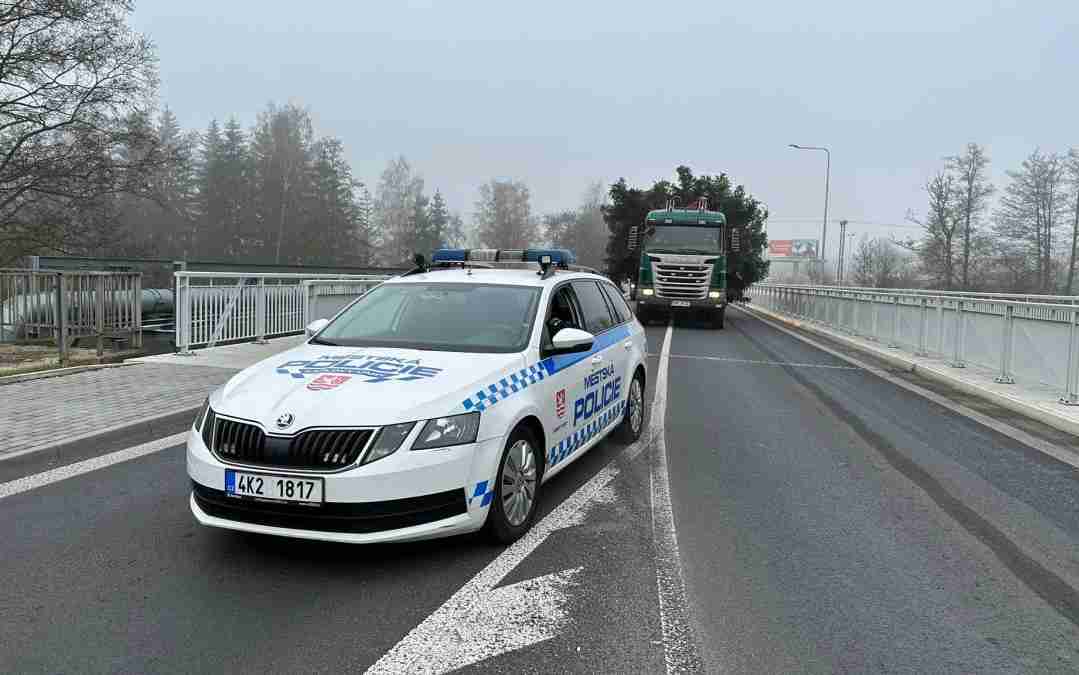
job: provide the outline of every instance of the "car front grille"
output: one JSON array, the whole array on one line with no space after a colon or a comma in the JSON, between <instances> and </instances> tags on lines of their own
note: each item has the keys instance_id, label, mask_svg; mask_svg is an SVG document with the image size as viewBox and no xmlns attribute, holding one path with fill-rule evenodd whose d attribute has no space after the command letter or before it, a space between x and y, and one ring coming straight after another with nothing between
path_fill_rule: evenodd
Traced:
<instances>
[{"instance_id":1,"label":"car front grille","mask_svg":"<svg viewBox=\"0 0 1079 675\"><path fill-rule=\"evenodd\" d=\"M653 276L656 295L661 298L694 300L706 298L713 266L709 264L687 263L669 263L653 261Z\"/></svg>"},{"instance_id":2,"label":"car front grille","mask_svg":"<svg viewBox=\"0 0 1079 675\"><path fill-rule=\"evenodd\" d=\"M209 428L204 430L203 437L211 451L222 461L246 465L330 471L339 470L354 465L359 459L375 431L371 429L317 429L305 431L289 437L266 434L260 427L251 423L210 415L205 423Z\"/></svg>"}]
</instances>

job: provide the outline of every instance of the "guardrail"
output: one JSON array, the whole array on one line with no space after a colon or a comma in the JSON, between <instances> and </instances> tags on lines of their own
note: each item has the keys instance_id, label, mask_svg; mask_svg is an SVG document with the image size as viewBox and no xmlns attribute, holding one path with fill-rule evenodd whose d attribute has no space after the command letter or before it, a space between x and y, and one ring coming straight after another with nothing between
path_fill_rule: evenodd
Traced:
<instances>
[{"instance_id":1,"label":"guardrail","mask_svg":"<svg viewBox=\"0 0 1079 675\"><path fill-rule=\"evenodd\" d=\"M175 272L176 296L175 333L177 350L182 354L190 354L193 347L202 346L211 347L218 343L251 340L262 342L268 337L302 332L307 323L310 309L320 296L311 297L312 289L321 287L303 282L332 281L343 289L351 289L352 297L367 291L391 277L387 275L286 274L282 273L238 274L215 272L182 272Z\"/></svg>"},{"instance_id":2,"label":"guardrail","mask_svg":"<svg viewBox=\"0 0 1079 675\"><path fill-rule=\"evenodd\" d=\"M766 283L753 285L754 300L771 311L825 326L921 356L934 356L944 359L950 367L963 368L969 363L998 371L994 381L1009 385L1019 381L1045 385L1063 392L1060 403L1079 406L1079 307L1074 296L1011 296L991 294L964 294L893 289L860 289ZM1037 299L1019 301L1016 297Z\"/></svg>"},{"instance_id":3,"label":"guardrail","mask_svg":"<svg viewBox=\"0 0 1079 675\"><path fill-rule=\"evenodd\" d=\"M57 346L61 364L67 363L69 347L76 338L95 337L97 356L103 356L105 339L127 339L135 349L142 346L142 300L141 275L137 273L91 272L50 272L27 270L0 270L0 342L52 340Z\"/></svg>"},{"instance_id":4,"label":"guardrail","mask_svg":"<svg viewBox=\"0 0 1079 675\"><path fill-rule=\"evenodd\" d=\"M910 295L926 296L957 297L972 299L983 299L1050 304L1079 304L1079 296L1073 295L1015 294L980 292L882 288L874 288L870 287L799 284L768 283L767 285L782 286L788 288L827 289L841 291L873 292L888 294L898 292Z\"/></svg>"}]
</instances>

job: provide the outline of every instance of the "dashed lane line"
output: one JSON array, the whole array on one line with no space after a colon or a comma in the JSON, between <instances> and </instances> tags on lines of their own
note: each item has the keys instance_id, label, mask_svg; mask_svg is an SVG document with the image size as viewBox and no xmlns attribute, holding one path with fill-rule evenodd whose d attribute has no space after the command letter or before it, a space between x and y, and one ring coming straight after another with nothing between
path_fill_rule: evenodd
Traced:
<instances>
[{"instance_id":1,"label":"dashed lane line","mask_svg":"<svg viewBox=\"0 0 1079 675\"><path fill-rule=\"evenodd\" d=\"M183 443L187 436L187 431L176 434L118 451L67 465L0 484L0 499L8 497L64 480L157 452Z\"/></svg>"}]
</instances>

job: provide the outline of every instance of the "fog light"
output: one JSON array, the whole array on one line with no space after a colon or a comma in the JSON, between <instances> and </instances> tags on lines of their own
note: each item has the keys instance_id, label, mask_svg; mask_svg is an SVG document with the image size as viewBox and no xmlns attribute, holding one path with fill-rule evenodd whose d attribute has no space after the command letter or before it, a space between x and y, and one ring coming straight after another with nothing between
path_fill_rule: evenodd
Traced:
<instances>
[{"instance_id":1,"label":"fog light","mask_svg":"<svg viewBox=\"0 0 1079 675\"><path fill-rule=\"evenodd\" d=\"M721 293L718 291L711 291L708 293L708 297L712 299L718 299L721 297Z\"/></svg>"},{"instance_id":2,"label":"fog light","mask_svg":"<svg viewBox=\"0 0 1079 675\"><path fill-rule=\"evenodd\" d=\"M654 290L650 288L643 288L640 293L644 296L650 296L654 295Z\"/></svg>"}]
</instances>

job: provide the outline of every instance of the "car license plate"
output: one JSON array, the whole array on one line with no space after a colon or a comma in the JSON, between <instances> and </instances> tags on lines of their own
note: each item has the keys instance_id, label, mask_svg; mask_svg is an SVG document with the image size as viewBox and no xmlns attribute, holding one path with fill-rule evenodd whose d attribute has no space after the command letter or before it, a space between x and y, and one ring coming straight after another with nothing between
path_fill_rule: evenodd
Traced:
<instances>
[{"instance_id":1,"label":"car license plate","mask_svg":"<svg viewBox=\"0 0 1079 675\"><path fill-rule=\"evenodd\" d=\"M323 478L303 478L291 476L244 472L227 469L225 473L225 493L231 496L304 503L323 503Z\"/></svg>"},{"instance_id":2,"label":"car license plate","mask_svg":"<svg viewBox=\"0 0 1079 675\"><path fill-rule=\"evenodd\" d=\"M691 307L691 303L688 301L680 300L671 300L671 307Z\"/></svg>"}]
</instances>

